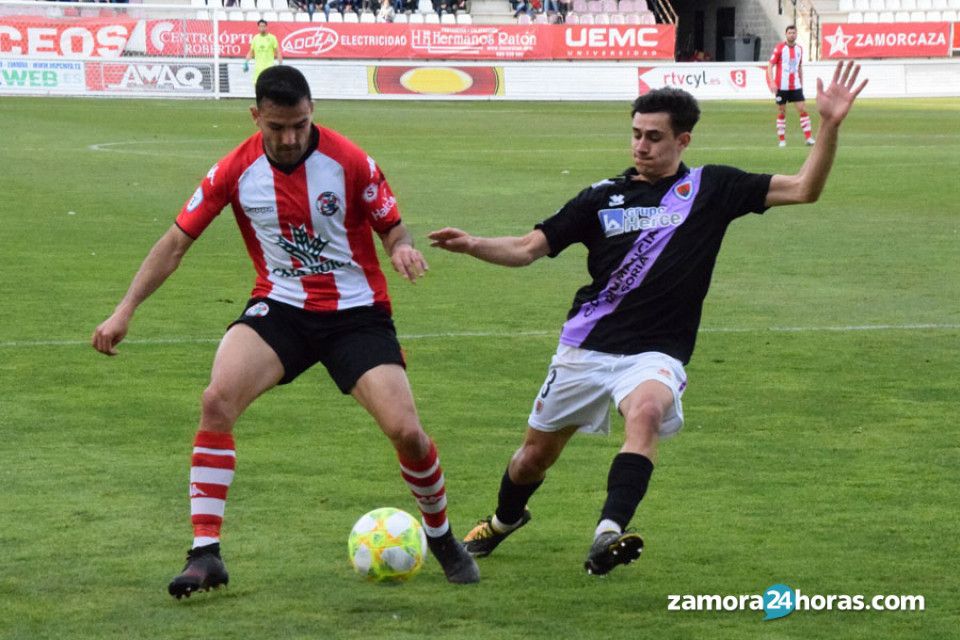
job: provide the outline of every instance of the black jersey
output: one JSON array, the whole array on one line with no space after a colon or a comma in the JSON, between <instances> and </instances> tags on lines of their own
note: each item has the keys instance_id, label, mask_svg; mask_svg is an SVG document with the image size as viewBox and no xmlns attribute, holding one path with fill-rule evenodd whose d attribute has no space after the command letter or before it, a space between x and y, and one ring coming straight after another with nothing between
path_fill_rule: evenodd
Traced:
<instances>
[{"instance_id":1,"label":"black jersey","mask_svg":"<svg viewBox=\"0 0 960 640\"><path fill-rule=\"evenodd\" d=\"M633 179L636 169L586 188L550 218L535 226L545 234L553 258L571 244L581 241L588 249L587 267L593 282L578 290L559 339L562 344L608 353L629 354L656 351L670 355L687 364L693 351L704 301L725 230L732 220L749 212L763 213L771 175L747 173L732 167L712 165L690 169L681 164L677 174L653 184Z\"/></svg>"}]
</instances>

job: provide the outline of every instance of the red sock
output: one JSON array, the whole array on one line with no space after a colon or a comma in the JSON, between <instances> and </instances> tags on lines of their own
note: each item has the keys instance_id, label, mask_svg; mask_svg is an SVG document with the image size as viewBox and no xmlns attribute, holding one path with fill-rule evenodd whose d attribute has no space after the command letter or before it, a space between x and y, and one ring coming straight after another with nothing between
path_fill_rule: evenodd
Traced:
<instances>
[{"instance_id":1,"label":"red sock","mask_svg":"<svg viewBox=\"0 0 960 640\"><path fill-rule=\"evenodd\" d=\"M227 492L234 476L235 462L235 446L232 434L200 430L196 434L191 461L190 484L191 517L194 533L194 548L219 542Z\"/></svg>"},{"instance_id":2,"label":"red sock","mask_svg":"<svg viewBox=\"0 0 960 640\"><path fill-rule=\"evenodd\" d=\"M431 537L438 537L446 533L450 529L446 514L446 501L444 477L435 445L431 440L429 451L425 457L417 461L405 459L398 456L401 467L401 474L417 501L426 534Z\"/></svg>"},{"instance_id":3,"label":"red sock","mask_svg":"<svg viewBox=\"0 0 960 640\"><path fill-rule=\"evenodd\" d=\"M778 138L781 142L785 141L786 125L786 119L785 115L778 114L776 125L777 129Z\"/></svg>"}]
</instances>

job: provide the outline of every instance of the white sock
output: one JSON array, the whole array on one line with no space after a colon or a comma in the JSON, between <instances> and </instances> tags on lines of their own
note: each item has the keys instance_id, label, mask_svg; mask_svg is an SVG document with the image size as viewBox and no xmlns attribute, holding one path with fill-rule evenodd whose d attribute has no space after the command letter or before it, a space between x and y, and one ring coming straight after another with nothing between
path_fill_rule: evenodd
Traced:
<instances>
[{"instance_id":1,"label":"white sock","mask_svg":"<svg viewBox=\"0 0 960 640\"><path fill-rule=\"evenodd\" d=\"M512 531L517 528L522 520L522 517L517 523L511 524L506 524L499 520L495 514L494 514L491 520L491 527L498 533L507 533Z\"/></svg>"},{"instance_id":2,"label":"white sock","mask_svg":"<svg viewBox=\"0 0 960 640\"><path fill-rule=\"evenodd\" d=\"M622 533L622 528L618 523L609 519L605 519L599 522L595 530L595 539L603 533L612 531L618 534Z\"/></svg>"}]
</instances>

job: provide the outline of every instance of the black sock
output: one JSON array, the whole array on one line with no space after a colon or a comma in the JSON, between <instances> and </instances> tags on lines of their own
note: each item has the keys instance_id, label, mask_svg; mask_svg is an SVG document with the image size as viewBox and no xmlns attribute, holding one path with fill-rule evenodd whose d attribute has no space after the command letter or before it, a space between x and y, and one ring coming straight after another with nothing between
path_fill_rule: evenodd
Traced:
<instances>
[{"instance_id":1,"label":"black sock","mask_svg":"<svg viewBox=\"0 0 960 640\"><path fill-rule=\"evenodd\" d=\"M542 484L543 480L531 484L517 485L509 478L509 468L503 475L498 496L498 505L495 513L498 520L504 524L514 524L520 521L523 516L524 510L529 499Z\"/></svg>"},{"instance_id":2,"label":"black sock","mask_svg":"<svg viewBox=\"0 0 960 640\"><path fill-rule=\"evenodd\" d=\"M632 518L647 489L650 478L654 468L652 462L646 457L641 454L627 453L619 453L614 459L611 465L608 476L607 498L602 510L599 521L607 519L617 522L624 530Z\"/></svg>"}]
</instances>

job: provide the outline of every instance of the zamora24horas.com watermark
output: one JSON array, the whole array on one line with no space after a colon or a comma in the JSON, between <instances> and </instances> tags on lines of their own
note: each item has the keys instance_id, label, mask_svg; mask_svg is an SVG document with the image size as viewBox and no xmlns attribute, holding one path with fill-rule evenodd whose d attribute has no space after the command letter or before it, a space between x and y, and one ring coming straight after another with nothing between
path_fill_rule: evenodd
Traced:
<instances>
[{"instance_id":1,"label":"zamora24horas.com watermark","mask_svg":"<svg viewBox=\"0 0 960 640\"><path fill-rule=\"evenodd\" d=\"M898 595L826 594L807 595L784 584L773 584L760 594L723 595L711 594L671 594L667 596L667 609L671 611L741 611L750 610L765 612L764 620L771 620L784 617L795 611L924 611L926 599L921 595Z\"/></svg>"}]
</instances>

